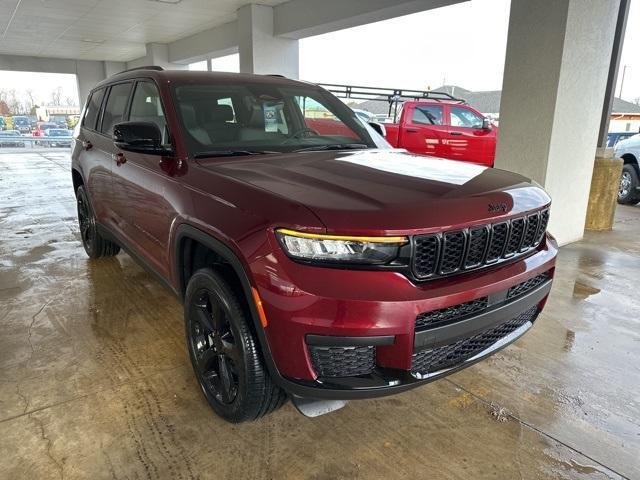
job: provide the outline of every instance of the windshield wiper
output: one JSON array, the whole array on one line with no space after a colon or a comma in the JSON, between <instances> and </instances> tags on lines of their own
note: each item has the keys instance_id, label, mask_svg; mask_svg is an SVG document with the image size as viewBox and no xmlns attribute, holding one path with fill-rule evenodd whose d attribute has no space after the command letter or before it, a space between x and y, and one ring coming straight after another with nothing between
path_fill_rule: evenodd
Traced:
<instances>
[{"instance_id":1,"label":"windshield wiper","mask_svg":"<svg viewBox=\"0 0 640 480\"><path fill-rule=\"evenodd\" d=\"M279 152L272 151L254 150L213 150L209 151L198 152L194 154L194 158L217 157L242 156L257 155L270 154L281 153Z\"/></svg>"},{"instance_id":2,"label":"windshield wiper","mask_svg":"<svg viewBox=\"0 0 640 480\"><path fill-rule=\"evenodd\" d=\"M366 144L356 143L350 143L348 144L339 144L317 145L293 150L293 152L315 151L334 150L359 149L366 149L370 147Z\"/></svg>"}]
</instances>

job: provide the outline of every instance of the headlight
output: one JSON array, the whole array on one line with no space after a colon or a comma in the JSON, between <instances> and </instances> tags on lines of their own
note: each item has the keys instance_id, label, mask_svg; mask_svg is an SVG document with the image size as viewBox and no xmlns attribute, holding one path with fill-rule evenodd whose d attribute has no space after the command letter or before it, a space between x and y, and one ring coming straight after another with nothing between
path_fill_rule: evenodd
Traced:
<instances>
[{"instance_id":1,"label":"headlight","mask_svg":"<svg viewBox=\"0 0 640 480\"><path fill-rule=\"evenodd\" d=\"M399 247L407 243L407 238L403 236L383 237L333 236L335 235L313 234L285 229L277 229L276 235L282 247L289 256L300 260L333 263L368 264L384 264L394 259L398 256Z\"/></svg>"}]
</instances>

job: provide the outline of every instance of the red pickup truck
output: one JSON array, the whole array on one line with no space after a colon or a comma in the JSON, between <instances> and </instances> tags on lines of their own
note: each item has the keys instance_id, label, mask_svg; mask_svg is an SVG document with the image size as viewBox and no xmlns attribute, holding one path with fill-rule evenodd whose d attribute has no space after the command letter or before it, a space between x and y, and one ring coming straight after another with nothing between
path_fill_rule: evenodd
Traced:
<instances>
[{"instance_id":1,"label":"red pickup truck","mask_svg":"<svg viewBox=\"0 0 640 480\"><path fill-rule=\"evenodd\" d=\"M406 149L411 152L449 159L465 161L493 167L498 129L478 111L466 104L437 101L405 101L401 110L398 123L384 123L387 141L394 147Z\"/></svg>"}]
</instances>

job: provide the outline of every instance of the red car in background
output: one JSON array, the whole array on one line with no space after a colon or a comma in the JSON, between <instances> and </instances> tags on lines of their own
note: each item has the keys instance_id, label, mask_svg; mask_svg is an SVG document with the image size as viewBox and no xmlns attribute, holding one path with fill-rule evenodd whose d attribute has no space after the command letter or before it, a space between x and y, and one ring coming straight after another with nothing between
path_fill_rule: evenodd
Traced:
<instances>
[{"instance_id":1,"label":"red car in background","mask_svg":"<svg viewBox=\"0 0 640 480\"><path fill-rule=\"evenodd\" d=\"M404 148L411 152L455 160L459 160L493 167L498 131L497 127L478 111L468 105L458 102L454 103L437 101L407 101L403 104L398 123L384 123L387 141L396 148Z\"/></svg>"},{"instance_id":2,"label":"red car in background","mask_svg":"<svg viewBox=\"0 0 640 480\"><path fill-rule=\"evenodd\" d=\"M49 129L56 129L60 128L56 123L46 122L38 122L35 128L32 132L32 134L35 138L35 136L40 137L45 136L45 131Z\"/></svg>"}]
</instances>

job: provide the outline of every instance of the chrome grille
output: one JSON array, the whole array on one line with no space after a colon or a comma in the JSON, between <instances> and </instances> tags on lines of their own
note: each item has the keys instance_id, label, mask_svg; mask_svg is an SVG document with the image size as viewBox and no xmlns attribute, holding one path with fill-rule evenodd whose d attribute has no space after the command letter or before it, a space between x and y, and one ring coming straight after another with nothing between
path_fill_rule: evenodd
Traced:
<instances>
[{"instance_id":1,"label":"chrome grille","mask_svg":"<svg viewBox=\"0 0 640 480\"><path fill-rule=\"evenodd\" d=\"M538 246L544 237L549 217L549 209L506 221L472 227L467 229L450 231L439 234L418 235L413 237L414 247L412 262L413 274L420 279L432 278L450 275L463 271L479 268L504 260L518 257Z\"/></svg>"}]
</instances>

